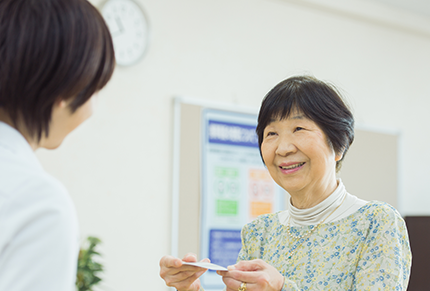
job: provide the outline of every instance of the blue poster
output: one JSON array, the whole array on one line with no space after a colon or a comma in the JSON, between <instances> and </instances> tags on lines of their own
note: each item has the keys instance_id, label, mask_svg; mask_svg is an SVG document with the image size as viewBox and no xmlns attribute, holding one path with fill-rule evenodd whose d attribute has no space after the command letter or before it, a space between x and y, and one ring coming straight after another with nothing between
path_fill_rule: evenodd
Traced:
<instances>
[{"instance_id":1,"label":"blue poster","mask_svg":"<svg viewBox=\"0 0 430 291\"><path fill-rule=\"evenodd\" d=\"M212 263L223 266L227 266L232 265L236 263L237 257L241 248L241 230L229 230L211 229L209 236L209 258Z\"/></svg>"}]
</instances>

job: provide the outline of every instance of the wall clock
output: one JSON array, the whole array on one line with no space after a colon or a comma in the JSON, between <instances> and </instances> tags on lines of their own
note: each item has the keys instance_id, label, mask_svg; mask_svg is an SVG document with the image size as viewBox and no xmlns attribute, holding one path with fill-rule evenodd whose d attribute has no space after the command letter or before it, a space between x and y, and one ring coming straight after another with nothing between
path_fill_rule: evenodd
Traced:
<instances>
[{"instance_id":1,"label":"wall clock","mask_svg":"<svg viewBox=\"0 0 430 291\"><path fill-rule=\"evenodd\" d=\"M108 26L112 36L114 46L116 62L118 65L125 66L129 66L137 63L144 55L147 49L149 37L149 27L146 15L141 7L134 0L106 0L101 8L101 12Z\"/></svg>"}]
</instances>

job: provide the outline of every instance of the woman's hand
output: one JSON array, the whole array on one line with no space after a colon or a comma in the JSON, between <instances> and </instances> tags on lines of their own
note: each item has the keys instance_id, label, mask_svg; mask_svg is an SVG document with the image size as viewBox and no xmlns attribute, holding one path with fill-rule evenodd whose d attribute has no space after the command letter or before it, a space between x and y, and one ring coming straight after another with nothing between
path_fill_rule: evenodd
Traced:
<instances>
[{"instance_id":1,"label":"woman's hand","mask_svg":"<svg viewBox=\"0 0 430 291\"><path fill-rule=\"evenodd\" d=\"M171 256L165 256L161 258L160 263L160 275L163 280L165 280L167 286L176 288L179 291L200 291L200 281L198 278L208 270L199 267L187 265L183 265L181 261L190 262L197 262L196 255L192 254L188 254L181 260ZM209 259L205 259L201 262L209 262Z\"/></svg>"},{"instance_id":2,"label":"woman's hand","mask_svg":"<svg viewBox=\"0 0 430 291\"><path fill-rule=\"evenodd\" d=\"M281 291L284 283L284 278L277 269L260 259L248 261L241 261L236 264L228 267L229 271L218 271L217 273L222 276L224 282L227 287L226 291L237 291L243 282L246 282L246 291Z\"/></svg>"}]
</instances>

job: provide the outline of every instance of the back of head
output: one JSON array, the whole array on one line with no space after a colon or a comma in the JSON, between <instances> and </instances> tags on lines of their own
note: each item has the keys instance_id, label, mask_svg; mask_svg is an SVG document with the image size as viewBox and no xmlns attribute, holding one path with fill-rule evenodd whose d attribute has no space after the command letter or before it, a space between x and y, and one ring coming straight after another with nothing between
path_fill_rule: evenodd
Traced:
<instances>
[{"instance_id":1,"label":"back of head","mask_svg":"<svg viewBox=\"0 0 430 291\"><path fill-rule=\"evenodd\" d=\"M258 136L260 148L263 140L263 132L267 125L274 119L281 119L288 118L290 114L297 110L316 123L322 129L326 136L330 145L337 154L342 154L342 159L336 163L336 170L339 171L341 166L341 162L354 139L354 119L351 112L334 86L317 79L311 76L293 76L281 82L268 92L263 101L260 110L258 118L258 125L256 131Z\"/></svg>"},{"instance_id":2,"label":"back of head","mask_svg":"<svg viewBox=\"0 0 430 291\"><path fill-rule=\"evenodd\" d=\"M109 31L99 12L86 0L0 0L0 106L9 116L15 125L20 120L25 125L27 131L39 140L43 134L48 135L49 131L49 126L53 105L60 100L71 100L70 107L72 113L82 105L95 93L104 87L109 80L113 72L115 62L112 41Z\"/></svg>"}]
</instances>

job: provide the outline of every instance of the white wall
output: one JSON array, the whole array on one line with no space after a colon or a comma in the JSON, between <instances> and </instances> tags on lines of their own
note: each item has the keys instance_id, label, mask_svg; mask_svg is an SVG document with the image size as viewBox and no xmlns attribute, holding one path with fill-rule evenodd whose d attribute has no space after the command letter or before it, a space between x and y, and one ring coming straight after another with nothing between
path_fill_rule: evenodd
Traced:
<instances>
[{"instance_id":1,"label":"white wall","mask_svg":"<svg viewBox=\"0 0 430 291\"><path fill-rule=\"evenodd\" d=\"M170 251L170 233L172 145L172 96L177 95L257 107L268 90L284 78L296 73L311 73L319 78L331 81L340 87L351 104L359 124L400 130L402 134L402 194L400 208L403 214L430 214L430 190L428 165L430 165L430 123L428 119L430 104L430 29L429 20L362 1L234 0L138 0L149 16L152 29L152 38L148 54L138 65L127 68L117 68L111 81L101 93L99 110L91 119L70 135L58 150L51 152L39 150L38 155L46 169L64 183L75 202L80 222L82 238L92 234L104 240L101 249L107 267L104 290L126 291L143 290L168 290L159 276L158 260ZM378 167L377 159L368 167Z\"/></svg>"}]
</instances>

